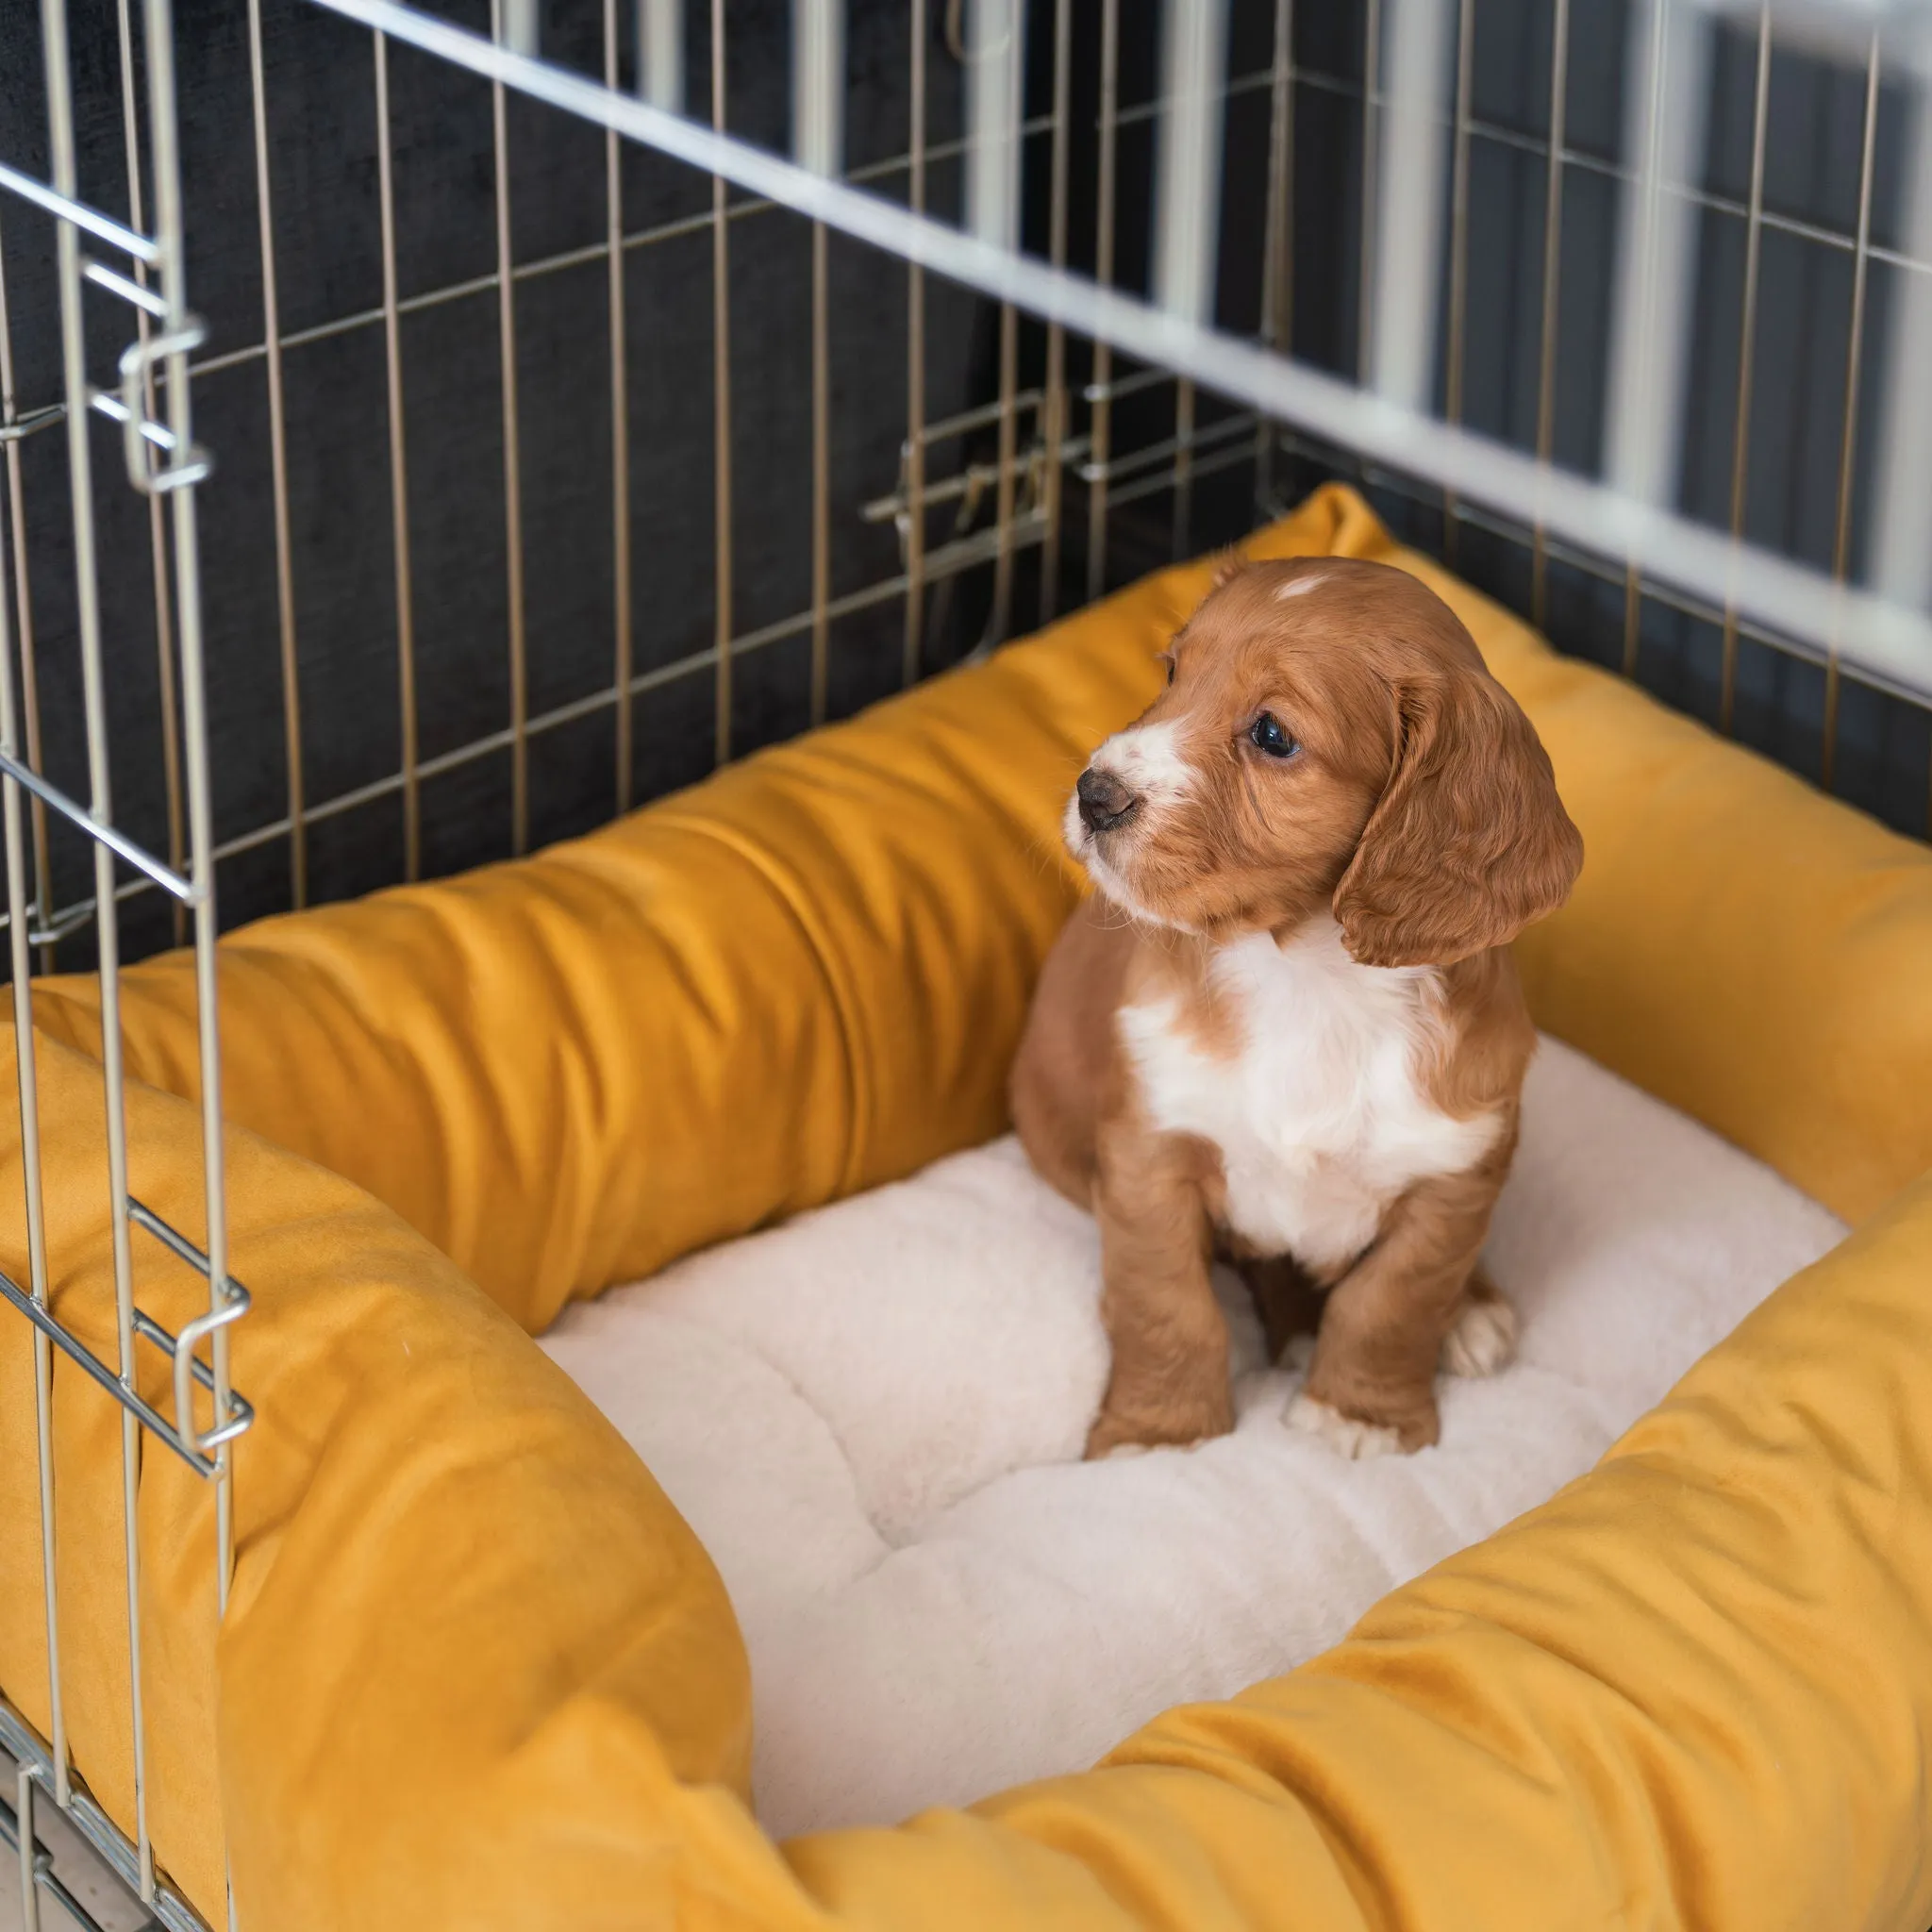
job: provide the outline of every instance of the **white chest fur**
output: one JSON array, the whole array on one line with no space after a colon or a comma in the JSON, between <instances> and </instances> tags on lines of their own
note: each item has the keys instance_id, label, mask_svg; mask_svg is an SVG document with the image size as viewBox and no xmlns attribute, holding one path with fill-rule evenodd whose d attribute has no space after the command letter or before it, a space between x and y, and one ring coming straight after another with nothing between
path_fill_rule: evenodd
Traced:
<instances>
[{"instance_id":1,"label":"white chest fur","mask_svg":"<svg viewBox=\"0 0 1932 1932\"><path fill-rule=\"evenodd\" d=\"M1420 1083L1419 1049L1430 1024L1430 970L1366 968L1350 959L1331 921L1307 925L1283 946L1263 933L1224 946L1212 964L1215 988L1237 1020L1240 1046L1231 1056L1208 1052L1181 1024L1177 1002L1166 999L1123 1008L1117 1020L1151 1120L1158 1128L1205 1138L1222 1153L1229 1226L1264 1252L1288 1252L1315 1269L1339 1268L1369 1244L1389 1204L1421 1177L1461 1172L1481 1159L1500 1126L1494 1114L1457 1121L1435 1106Z\"/></svg>"}]
</instances>

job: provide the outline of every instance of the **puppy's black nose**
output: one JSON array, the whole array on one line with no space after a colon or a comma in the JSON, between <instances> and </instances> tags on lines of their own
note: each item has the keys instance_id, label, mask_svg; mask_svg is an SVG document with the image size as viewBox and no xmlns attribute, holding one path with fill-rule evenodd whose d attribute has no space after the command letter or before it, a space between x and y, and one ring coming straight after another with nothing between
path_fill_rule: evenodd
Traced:
<instances>
[{"instance_id":1,"label":"puppy's black nose","mask_svg":"<svg viewBox=\"0 0 1932 1932\"><path fill-rule=\"evenodd\" d=\"M1114 774L1090 767L1081 774L1076 787L1080 817L1091 832L1099 833L1115 828L1128 821L1139 810L1141 801Z\"/></svg>"}]
</instances>

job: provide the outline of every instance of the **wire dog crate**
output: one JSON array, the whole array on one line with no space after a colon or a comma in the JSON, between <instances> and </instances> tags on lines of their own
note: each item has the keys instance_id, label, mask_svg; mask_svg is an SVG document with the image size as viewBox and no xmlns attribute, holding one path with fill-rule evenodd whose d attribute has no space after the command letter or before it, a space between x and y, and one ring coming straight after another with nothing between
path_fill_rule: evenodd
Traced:
<instances>
[{"instance_id":1,"label":"wire dog crate","mask_svg":"<svg viewBox=\"0 0 1932 1932\"><path fill-rule=\"evenodd\" d=\"M1394 525L1553 634L1916 834L1932 823L1932 11L1907 4L1726 9L1690 0L922 0L690 10L677 1L40 0L40 71L0 80L0 412L8 529L0 543L0 779L31 1279L0 1291L31 1326L41 1549L5 1554L44 1609L47 1727L0 1701L0 1740L19 1768L0 1836L22 1850L20 1908L94 1923L36 1846L35 1806L56 1805L162 1925L202 1923L156 1865L147 1827L136 1494L153 1444L187 1461L218 1497L208 1590L226 1603L232 1481L253 1412L228 1377L228 1330L249 1306L225 1253L216 936L243 918L526 850L981 650L1158 562L1238 535L1327 475L1355 476ZM61 1701L53 1380L90 1376L121 1412L135 1829L113 1824L73 1773ZM64 967L100 974L119 1353L102 1360L54 1316L42 1207L30 978ZM122 960L188 941L195 947L207 1216L197 1241L131 1194L115 994ZM135 1304L134 1244L153 1241L208 1280L208 1312L172 1335ZM139 1393L145 1349L170 1363L166 1409Z\"/></svg>"}]
</instances>

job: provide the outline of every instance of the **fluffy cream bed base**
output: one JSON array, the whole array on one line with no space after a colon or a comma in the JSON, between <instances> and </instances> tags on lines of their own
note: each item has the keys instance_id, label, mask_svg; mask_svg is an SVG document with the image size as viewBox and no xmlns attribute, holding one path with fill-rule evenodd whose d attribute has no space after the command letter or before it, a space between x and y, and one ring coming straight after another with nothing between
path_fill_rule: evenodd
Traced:
<instances>
[{"instance_id":1,"label":"fluffy cream bed base","mask_svg":"<svg viewBox=\"0 0 1932 1932\"><path fill-rule=\"evenodd\" d=\"M1225 1279L1240 1424L1205 1447L1086 1464L1077 1459L1107 1374L1093 1224L1038 1182L1011 1140L950 1158L911 1178L708 1252L567 1313L542 1344L637 1448L715 1557L742 1623L755 1679L757 1805L774 1833L884 1821L1085 1764L1169 1704L1226 1695L1328 1647L1385 1591L1549 1495L1577 1474L1776 1284L1836 1242L1841 1224L1742 1153L1559 1044L1546 1040L1528 1079L1523 1143L1488 1246L1489 1268L1524 1318L1519 1362L1493 1380L1445 1384L1441 1445L1413 1457L1348 1463L1279 1420L1296 1377L1263 1368L1258 1329L1236 1282Z\"/></svg>"}]
</instances>

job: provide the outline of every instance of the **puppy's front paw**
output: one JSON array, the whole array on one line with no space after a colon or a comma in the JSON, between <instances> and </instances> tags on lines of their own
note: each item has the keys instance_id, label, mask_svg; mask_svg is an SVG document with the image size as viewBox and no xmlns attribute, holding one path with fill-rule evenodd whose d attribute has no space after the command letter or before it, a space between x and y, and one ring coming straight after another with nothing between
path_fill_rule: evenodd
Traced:
<instances>
[{"instance_id":1,"label":"puppy's front paw","mask_svg":"<svg viewBox=\"0 0 1932 1932\"><path fill-rule=\"evenodd\" d=\"M1206 1441L1230 1432L1235 1423L1230 1391L1223 1386L1218 1395L1186 1403L1169 1403L1158 1410L1137 1411L1108 1402L1102 1408L1091 1428L1085 1450L1086 1460L1093 1460L1161 1447L1191 1448Z\"/></svg>"},{"instance_id":2,"label":"puppy's front paw","mask_svg":"<svg viewBox=\"0 0 1932 1932\"><path fill-rule=\"evenodd\" d=\"M1288 1405L1283 1416L1288 1426L1319 1439L1345 1459L1363 1459L1403 1452L1403 1445L1397 1429L1348 1416L1304 1393L1297 1393Z\"/></svg>"},{"instance_id":3,"label":"puppy's front paw","mask_svg":"<svg viewBox=\"0 0 1932 1932\"><path fill-rule=\"evenodd\" d=\"M1467 1297L1443 1342L1441 1358L1442 1372L1461 1377L1480 1377L1496 1374L1515 1359L1519 1324L1512 1306L1497 1294Z\"/></svg>"}]
</instances>

